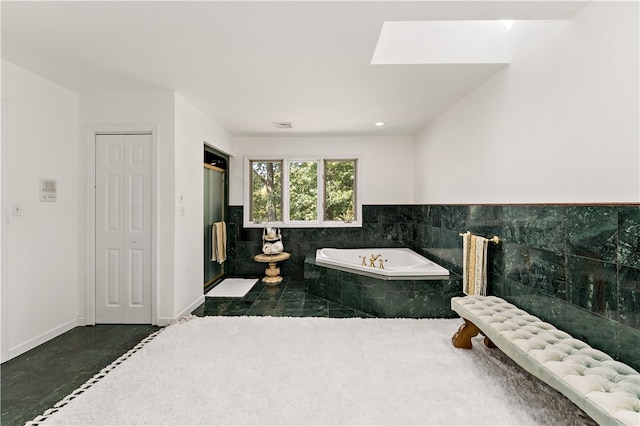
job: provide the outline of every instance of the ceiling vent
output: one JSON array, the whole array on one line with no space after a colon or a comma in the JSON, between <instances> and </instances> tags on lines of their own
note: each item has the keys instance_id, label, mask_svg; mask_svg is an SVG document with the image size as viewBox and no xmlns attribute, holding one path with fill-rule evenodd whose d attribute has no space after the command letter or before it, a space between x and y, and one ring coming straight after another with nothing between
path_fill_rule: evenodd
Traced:
<instances>
[{"instance_id":1,"label":"ceiling vent","mask_svg":"<svg viewBox=\"0 0 640 426\"><path fill-rule=\"evenodd\" d=\"M275 122L273 123L277 129L291 129L292 127L292 123L290 122Z\"/></svg>"}]
</instances>

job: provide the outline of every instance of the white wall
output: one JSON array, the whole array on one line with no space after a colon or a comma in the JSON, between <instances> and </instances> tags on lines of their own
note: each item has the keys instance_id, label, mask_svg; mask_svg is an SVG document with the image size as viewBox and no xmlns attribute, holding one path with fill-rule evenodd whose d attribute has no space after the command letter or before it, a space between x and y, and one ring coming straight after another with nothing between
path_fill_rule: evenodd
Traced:
<instances>
[{"instance_id":1,"label":"white wall","mask_svg":"<svg viewBox=\"0 0 640 426\"><path fill-rule=\"evenodd\" d=\"M8 192L6 188L7 180L4 175L8 169L7 164L8 136L7 125L8 119L7 106L7 102L5 98L0 98L1 119L0 128L0 211L1 220L0 227L0 337L0 362L5 361L8 357L5 352L5 336L8 336L7 323L4 317L7 312L8 300L6 294L8 290L8 279L7 274L8 268L4 266L8 264L8 242L9 212L10 208L6 196Z\"/></svg>"},{"instance_id":2,"label":"white wall","mask_svg":"<svg viewBox=\"0 0 640 426\"><path fill-rule=\"evenodd\" d=\"M203 290L204 279L203 275L204 253L203 230L203 213L204 209L203 196L203 159L204 143L226 153L231 153L230 137L226 132L180 96L175 95L175 187L176 193L175 204L176 212L175 235L175 263L174 312L187 314L204 301ZM181 203L184 208L184 216L180 216L179 211Z\"/></svg>"},{"instance_id":3,"label":"white wall","mask_svg":"<svg viewBox=\"0 0 640 426\"><path fill-rule=\"evenodd\" d=\"M2 142L3 217L4 231L2 297L2 362L18 355L76 326L79 317L77 289L81 280L79 265L81 257L81 230L83 219L80 203L82 183L79 170L80 162L78 151L78 116L79 100L77 94L6 61L2 61L2 92L7 120ZM57 179L57 202L39 202L39 181L40 177ZM11 203L21 203L22 216L12 216L9 210Z\"/></svg>"},{"instance_id":4,"label":"white wall","mask_svg":"<svg viewBox=\"0 0 640 426\"><path fill-rule=\"evenodd\" d=\"M174 283L175 195L175 163L174 92L165 91L125 93L101 93L81 94L80 99L80 127L82 131L81 156L83 165L85 164L86 146L87 142L84 130L90 128L101 130L126 130L132 127L152 128L156 130L154 152L156 183L154 199L157 215L154 219L156 232L155 278L157 282L154 296L157 302L156 318L159 324L166 324L174 318ZM84 309L84 286L81 286L81 309Z\"/></svg>"},{"instance_id":5,"label":"white wall","mask_svg":"<svg viewBox=\"0 0 640 426\"><path fill-rule=\"evenodd\" d=\"M398 136L371 136L367 137L256 137L233 138L235 154L230 163L230 205L243 205L244 159L245 155L279 155L291 157L300 156L318 157L322 158L359 157L361 170L362 204L413 204L413 160L414 150L412 137Z\"/></svg>"},{"instance_id":6,"label":"white wall","mask_svg":"<svg viewBox=\"0 0 640 426\"><path fill-rule=\"evenodd\" d=\"M416 138L415 172L416 203L423 204L470 203L553 203L640 202L639 93L639 39L637 2L592 2L568 21L515 22L511 30L512 44L512 62L424 129Z\"/></svg>"}]
</instances>

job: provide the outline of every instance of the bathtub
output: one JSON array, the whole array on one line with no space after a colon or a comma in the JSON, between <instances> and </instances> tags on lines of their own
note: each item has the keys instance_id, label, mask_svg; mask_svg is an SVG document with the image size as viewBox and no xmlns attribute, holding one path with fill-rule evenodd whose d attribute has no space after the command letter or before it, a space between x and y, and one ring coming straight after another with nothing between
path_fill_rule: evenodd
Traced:
<instances>
[{"instance_id":1,"label":"bathtub","mask_svg":"<svg viewBox=\"0 0 640 426\"><path fill-rule=\"evenodd\" d=\"M439 265L407 248L381 248L344 249L325 248L316 250L316 264L335 268L340 270L357 271L369 276L378 276L390 279L426 277L440 277L449 276L449 271ZM372 258L376 258L373 262L374 266L370 266Z\"/></svg>"}]
</instances>

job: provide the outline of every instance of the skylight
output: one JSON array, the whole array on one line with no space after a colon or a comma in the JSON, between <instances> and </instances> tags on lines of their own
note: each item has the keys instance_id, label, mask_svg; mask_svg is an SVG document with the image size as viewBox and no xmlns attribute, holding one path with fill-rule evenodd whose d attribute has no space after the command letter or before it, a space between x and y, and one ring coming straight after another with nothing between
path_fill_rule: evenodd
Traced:
<instances>
[{"instance_id":1,"label":"skylight","mask_svg":"<svg viewBox=\"0 0 640 426\"><path fill-rule=\"evenodd\" d=\"M384 23L370 64L492 64L509 63L511 57L508 30L501 21L484 20L484 21L389 21Z\"/></svg>"}]
</instances>

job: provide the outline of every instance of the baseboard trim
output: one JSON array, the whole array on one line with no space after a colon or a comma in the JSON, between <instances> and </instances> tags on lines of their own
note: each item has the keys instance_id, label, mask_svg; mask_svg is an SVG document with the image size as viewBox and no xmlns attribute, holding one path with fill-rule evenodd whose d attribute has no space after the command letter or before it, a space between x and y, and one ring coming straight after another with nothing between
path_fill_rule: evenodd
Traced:
<instances>
[{"instance_id":1,"label":"baseboard trim","mask_svg":"<svg viewBox=\"0 0 640 426\"><path fill-rule=\"evenodd\" d=\"M16 357L54 338L59 336L64 333L71 330L77 326L84 325L84 320L77 318L57 326L50 330L24 342L10 348L9 349L7 355L8 358L1 361L4 362Z\"/></svg>"},{"instance_id":2,"label":"baseboard trim","mask_svg":"<svg viewBox=\"0 0 640 426\"><path fill-rule=\"evenodd\" d=\"M199 306L206 300L204 294L200 296L193 302L177 315L174 317L158 317L157 321L157 325L162 327L171 324L172 322L189 315Z\"/></svg>"}]
</instances>

